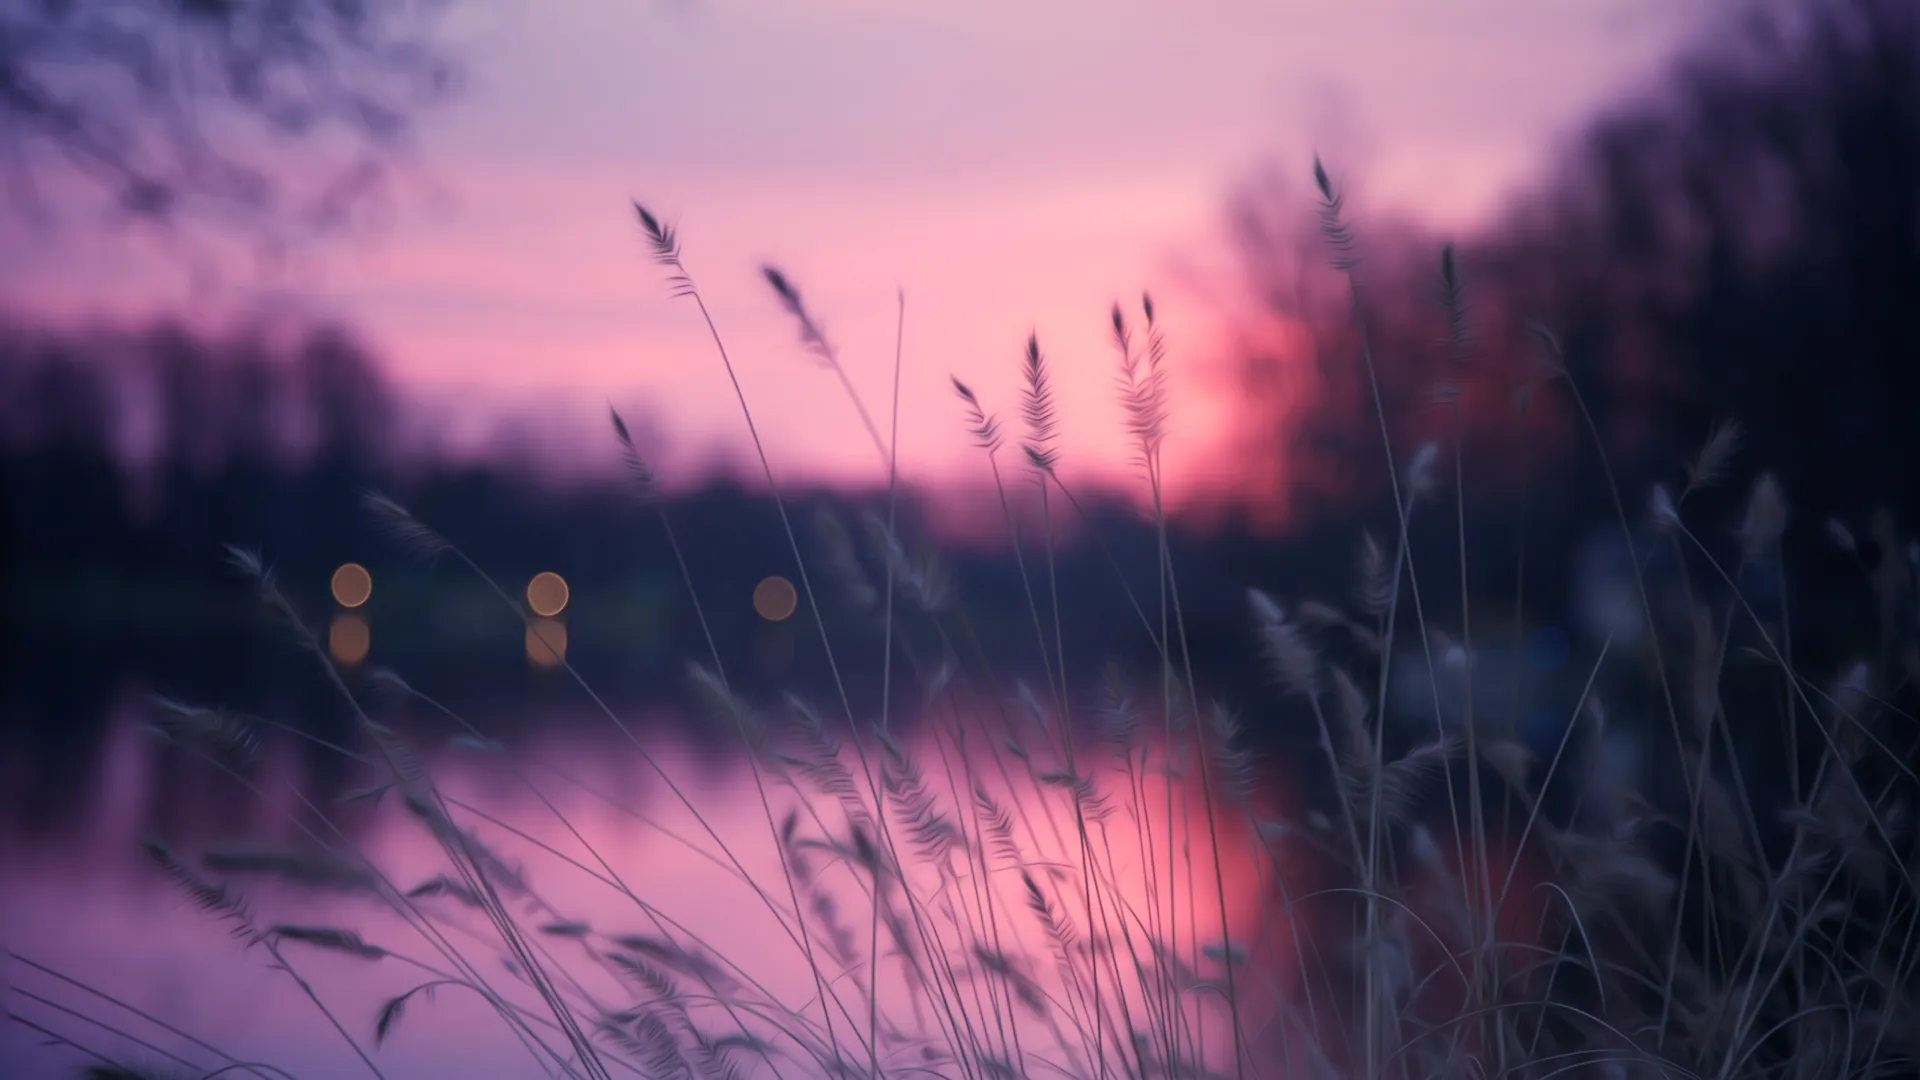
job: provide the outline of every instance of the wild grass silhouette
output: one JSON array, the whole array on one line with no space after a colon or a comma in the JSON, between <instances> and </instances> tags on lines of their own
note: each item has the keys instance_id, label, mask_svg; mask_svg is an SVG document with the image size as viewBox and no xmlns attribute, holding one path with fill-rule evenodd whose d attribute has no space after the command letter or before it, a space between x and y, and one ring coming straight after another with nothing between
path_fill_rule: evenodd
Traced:
<instances>
[{"instance_id":1,"label":"wild grass silhouette","mask_svg":"<svg viewBox=\"0 0 1920 1080\"><path fill-rule=\"evenodd\" d=\"M1017 434L963 381L952 385L1000 495L1044 682L1011 682L988 663L958 584L899 535L891 498L858 532L829 517L804 544L738 376L673 227L637 202L633 211L654 259L708 327L773 492L806 621L821 638L835 699L763 705L735 692L652 468L615 412L615 446L669 542L710 648L687 677L713 722L736 737L760 837L725 836L695 788L555 650L561 667L688 826L686 836L736 893L713 901L769 919L778 949L730 952L649 900L647 880L590 840L554 797L546 763L505 753L486 733L392 673L350 684L259 553L232 553L268 611L311 655L356 718L352 745L326 745L366 774L353 802L393 801L434 843L441 870L424 881L396 880L326 808L297 793L287 816L299 847L178 854L157 839L145 848L174 884L287 977L372 1075L382 1076L381 1050L442 992L475 998L524 1052L526 1076L1099 1078L1342 1077L1867 1077L1911 1075L1920 1056L1912 1023L1920 914L1910 680L1920 673L1920 644L1901 636L1917 587L1913 551L1888 516L1864 540L1835 522L1828 538L1857 559L1883 613L1882 649L1832 682L1795 666L1795 639L1821 633L1751 587L1786 574L1787 493L1763 472L1732 527L1696 519L1697 494L1732 482L1742 451L1738 426L1717 427L1671 488L1606 492L1632 563L1643 634L1571 675L1576 703L1543 756L1487 707L1474 671L1519 616L1457 602L1457 624L1428 616L1437 596L1469 589L1464 435L1407 448L1382 404L1354 235L1336 184L1316 162L1322 228L1336 269L1347 275L1360 374L1371 388L1395 520L1360 535L1354 581L1247 590L1247 632L1258 639L1274 692L1241 708L1304 718L1318 739L1310 760L1261 760L1234 709L1196 681L1162 492L1169 351L1153 301L1111 311L1118 389L1160 539L1151 579L1117 578L1159 660L1151 669L1066 670L1075 613L1059 603L1053 520L1082 506L1062 480L1049 360L1036 335L1026 342ZM295 1075L291 1068L246 1061L32 958L14 951L15 1022L73 1049L91 1077ZM571 841L567 851L442 789L431 758L376 715L397 699L443 713L473 750L494 752ZM178 702L154 703L154 734L266 798L245 767L270 724ZM246 880L356 895L386 909L390 937L352 926L272 921L246 900ZM374 494L366 505L397 541L478 581L535 636L543 624L461 547L395 500ZM836 603L863 611L887 650L878 711L855 707L822 611ZM412 985L378 1003L328 1000L299 972L314 953L416 972ZM1442 410L1453 369L1473 362L1459 266L1449 249L1439 263L1451 334L1438 346ZM1537 328L1543 393L1560 392L1604 465L1599 426L1549 327ZM623 915L588 919L540 890L543 874L585 873ZM837 373L838 355L792 282L765 273L811 354ZM1414 549L1413 521L1452 516L1458 546L1449 558ZM897 494L897 407L887 436L846 383ZM1023 535L1007 486L1024 481L1041 492L1040 535ZM1422 702L1414 726L1391 721L1409 667ZM526 842L548 866L529 869L502 850ZM86 994L87 1009L59 1005L54 989Z\"/></svg>"}]
</instances>

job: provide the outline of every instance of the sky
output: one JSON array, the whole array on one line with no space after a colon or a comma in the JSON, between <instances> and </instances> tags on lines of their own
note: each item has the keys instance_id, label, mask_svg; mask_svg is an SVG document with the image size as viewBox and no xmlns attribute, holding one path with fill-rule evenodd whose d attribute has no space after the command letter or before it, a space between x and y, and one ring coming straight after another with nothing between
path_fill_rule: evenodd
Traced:
<instances>
[{"instance_id":1,"label":"sky","mask_svg":"<svg viewBox=\"0 0 1920 1080\"><path fill-rule=\"evenodd\" d=\"M970 482L983 476L947 378L964 378L1009 422L1017 415L1018 356L1030 331L1049 355L1061 404L1063 472L1124 477L1129 456L1114 393L1108 305L1153 292L1172 347L1171 485L1222 482L1219 451L1233 404L1203 374L1221 358L1237 285L1224 223L1226 198L1264 166L1306 181L1314 151L1325 154L1360 216L1400 214L1452 231L1474 228L1545 167L1597 108L1647 82L1707 10L1707 0L1104 0L980 0L943 4L872 0L461 0L442 39L469 72L463 95L420 119L415 181L381 234L308 251L279 276L230 275L213 296L191 290L177 261L120 237L70 236L0 270L7 305L57 318L241 310L268 299L348 322L381 357L406 392L432 408L440 438L475 447L497 438L504 418L522 418L520 447L552 463L612 460L602 412L615 402L660 440L665 475L688 482L751 451L738 403L697 311L651 265L628 203L635 197L680 227L685 260L724 335L765 446L782 478L874 481L885 471L837 380L810 360L758 270L776 264L802 289L883 431L889 429L895 335L903 342L898 416L901 475L920 482Z\"/></svg>"}]
</instances>

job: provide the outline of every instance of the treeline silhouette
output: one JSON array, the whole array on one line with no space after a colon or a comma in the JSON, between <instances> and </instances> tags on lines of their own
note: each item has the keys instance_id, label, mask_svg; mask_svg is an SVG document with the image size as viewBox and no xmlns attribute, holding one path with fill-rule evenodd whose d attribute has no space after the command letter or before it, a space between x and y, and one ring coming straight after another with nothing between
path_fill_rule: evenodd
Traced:
<instances>
[{"instance_id":1,"label":"treeline silhouette","mask_svg":"<svg viewBox=\"0 0 1920 1080\"><path fill-rule=\"evenodd\" d=\"M351 614L370 626L371 647L350 678L382 666L511 730L551 723L587 702L562 675L534 661L517 616L456 559L421 559L368 509L368 492L386 493L451 540L516 598L534 573L555 570L570 583L567 657L606 696L622 703L692 705L685 664L710 663L708 643L655 511L616 467L595 478L560 482L505 460L455 458L401 443L406 409L369 352L338 327L274 327L217 338L167 321L139 330L54 331L15 323L0 335L0 448L6 677L0 695L0 730L28 743L27 759L84 768L112 709L151 692L331 728L348 721L317 666L271 618L229 561L229 545L260 552L320 640L343 609L328 592L332 572L350 560L371 571L373 598ZM771 574L800 580L777 510L762 488L722 479L664 500L729 677L748 694L769 700L788 689L827 703L837 694L809 607L776 625L753 611L753 587ZM1144 624L1114 575L1120 565L1142 597L1152 594L1155 530L1119 502L1083 495L1101 545L1063 544L1057 561L1071 667L1093 679L1109 659L1137 672L1152 670ZM941 642L909 589L899 591L900 655L932 672L948 647L971 665L984 659L1011 687L1020 678L1044 686L1031 613L1010 556L949 548L936 553L952 640ZM885 492L786 491L840 666L858 705L877 707L883 642L876 613L853 602L856 589L836 567L826 518L843 530L869 587L880 586L882 559L870 519L884 520ZM1267 553L1257 539L1175 534L1200 671L1258 686L1240 589ZM915 564L927 550L927 494L907 488L899 498L897 535ZM26 805L74 777L37 772ZM615 465L619 448L609 424L605 453Z\"/></svg>"},{"instance_id":2,"label":"treeline silhouette","mask_svg":"<svg viewBox=\"0 0 1920 1080\"><path fill-rule=\"evenodd\" d=\"M346 560L378 565L382 578L459 577L413 560L365 502L368 493L390 494L510 585L541 569L556 570L575 583L578 602L591 603L593 588L642 576L665 591L684 591L651 505L611 467L596 478L559 482L507 460L457 458L399 444L402 405L366 350L335 326L215 338L163 323L141 331L38 332L18 327L0 333L0 407L10 590L37 618L89 632L136 632L184 613L142 611L136 601L148 596L195 597L184 617L212 625L232 618L238 580L229 563L229 546L261 552L295 600L319 605L331 570ZM721 618L765 575L798 576L775 507L763 493L722 478L697 491L666 497L696 583L716 589ZM820 548L818 518L831 514L869 564L879 548L861 519L883 508L884 492L841 493L788 492L807 547ZM1097 493L1086 502L1106 549L1098 557L1105 574L1110 554L1152 570L1144 521ZM900 535L909 548L925 533L924 494L907 487L899 499ZM1092 553L1080 542L1065 550L1065 581L1076 590ZM984 597L961 585L982 618L998 623L999 588L990 579ZM997 556L946 551L947 577L962 565L999 565ZM55 580L76 588L116 591L111 605L92 604L86 593L54 593ZM605 445L610 466L619 451L610 426Z\"/></svg>"},{"instance_id":3,"label":"treeline silhouette","mask_svg":"<svg viewBox=\"0 0 1920 1080\"><path fill-rule=\"evenodd\" d=\"M1721 15L1660 81L1596 119L1540 188L1520 196L1488 229L1453 239L1453 284L1442 279L1443 235L1343 212L1341 222L1354 233L1365 326L1401 468L1424 439L1447 446L1445 488L1452 489L1451 446L1464 445L1465 488L1484 516L1471 544L1480 587L1514 593L1512 559L1524 543L1534 582L1564 582L1586 531L1615 515L1610 483L1580 407L1590 412L1629 516L1644 525L1653 484L1677 491L1716 422L1737 419L1744 432L1727 482L1690 503L1699 520L1736 525L1759 470L1777 475L1793 510L1786 542L1795 605L1819 630L1810 659L1832 661L1875 640L1875 614L1854 558L1832 540L1829 519L1851 532L1870 573L1905 559L1899 532L1920 514L1920 318L1920 6L1905 0L1810 0L1749 5ZM1251 185L1234 204L1246 279L1264 317L1247 323L1234 388L1248 403L1242 453L1292 528L1312 531L1367 504L1387 531L1385 456L1345 278L1331 266L1321 199L1301 166L1298 186ZM1451 560L1451 521L1430 521L1428 544ZM1554 378L1547 362L1563 364L1571 380ZM1339 162L1327 163L1339 194Z\"/></svg>"}]
</instances>

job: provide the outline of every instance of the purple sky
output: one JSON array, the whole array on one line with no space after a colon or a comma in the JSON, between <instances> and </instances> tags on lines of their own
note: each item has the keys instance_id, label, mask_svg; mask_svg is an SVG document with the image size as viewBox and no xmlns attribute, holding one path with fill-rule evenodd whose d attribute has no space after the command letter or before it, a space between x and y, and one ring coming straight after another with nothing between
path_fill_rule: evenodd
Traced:
<instances>
[{"instance_id":1,"label":"purple sky","mask_svg":"<svg viewBox=\"0 0 1920 1080\"><path fill-rule=\"evenodd\" d=\"M1224 197L1263 164L1304 176L1318 147L1350 186L1359 216L1396 213L1467 229L1538 171L1593 110L1652 76L1705 7L1671 0L1105 0L979 0L942 4L879 0L462 0L446 30L472 75L466 95L423 121L421 148L435 194L416 191L379 239L309 254L280 281L231 281L198 309L211 316L273 296L350 320L409 389L483 432L505 410L586 421L540 426L547 454L609 458L601 411L608 400L653 416L672 450L663 465L684 478L712 455L746 451L738 409L692 305L670 299L632 224L626 200L636 195L681 226L687 261L720 321L781 474L873 478L878 462L834 379L809 363L756 269L769 260L792 274L843 351L848 371L885 429L897 286L908 296L901 452L904 474L923 480L978 478L947 374L970 380L993 409L1014 413L1018 349L1033 328L1055 362L1067 474L1116 473L1126 462L1104 316L1110 301L1154 290L1173 345L1175 418L1167 465L1175 482L1202 466L1232 402L1211 399L1195 368L1214 360L1234 278L1221 223ZM9 306L61 316L179 308L189 293L180 265L131 243L73 237L0 277Z\"/></svg>"}]
</instances>

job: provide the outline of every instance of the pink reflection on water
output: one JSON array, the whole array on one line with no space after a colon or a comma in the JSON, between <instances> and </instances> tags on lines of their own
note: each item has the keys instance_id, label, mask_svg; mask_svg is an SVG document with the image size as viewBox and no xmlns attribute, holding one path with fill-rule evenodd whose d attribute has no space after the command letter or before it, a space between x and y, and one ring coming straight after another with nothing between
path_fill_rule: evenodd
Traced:
<instances>
[{"instance_id":1,"label":"pink reflection on water","mask_svg":"<svg viewBox=\"0 0 1920 1080\"><path fill-rule=\"evenodd\" d=\"M968 718L963 730L956 710L891 740L868 734L834 758L784 733L756 771L737 755L721 762L649 724L637 742L554 733L502 753L473 744L420 749L452 823L476 837L503 867L490 875L539 964L586 1021L650 1002L658 1016L680 1015L645 988L645 972L663 973L681 992L690 1017L711 1035L740 1035L739 1008L777 1019L746 1025L760 1036L782 1026L821 1053L833 1044L864 1070L870 1053L861 1043L881 1018L881 1065L959 1075L938 1049L958 1042L1025 1065L1030 1075L1097 1072L1097 1058L1117 1061L1123 1029L1166 1023L1157 993L1141 990L1129 953L1153 965L1151 938L1165 942L1177 956L1182 1035L1232 1074L1224 966L1217 961L1228 938L1253 956L1233 969L1243 1015L1270 1015L1295 969L1290 928L1268 886L1274 868L1253 838L1247 814L1217 800L1211 830L1197 784L1170 783L1159 750L1123 758L1088 738L1068 774L1055 746L1058 728L1022 720ZM225 1063L213 1054L84 992L36 964L122 1000L245 1061L271 1062L302 1077L370 1074L263 946L251 947L166 880L136 851L155 793L168 800L169 840L188 863L209 848L313 847L301 827L348 850L305 799L295 746L274 741L253 769L256 789L244 803L197 783L160 788L156 743L128 722L108 741L99 798L87 828L62 842L12 845L0 898L6 946L19 954L4 973L16 1013L124 1063L169 1065L154 1051L61 1012L70 1007L192 1062L191 1075ZM448 894L401 901L237 875L252 922L349 929L393 955L373 961L283 940L278 948L388 1077L526 1077L552 1073L474 989L448 985L408 1002L391 1035L375 1047L375 1018L383 1001L465 965L467 982L480 981L525 1012L526 1033L565 1053L550 1012L509 962L493 925ZM327 808L356 850L387 876L392 896L454 871L446 849L390 791L377 804ZM36 1045L36 1034L14 1023L0 1034L9 1076L68 1075L82 1059L71 1048ZM822 1075L791 1038L774 1058L783 1076ZM877 868L889 839L904 866L900 878L877 871L888 904L870 902ZM887 792L886 836L875 836L869 776ZM772 1074L750 1048L730 1053L742 1075ZM706 982L725 991L736 1012L701 1001ZM1270 791L1255 793L1263 816L1286 810ZM806 912L809 939L796 938L795 902ZM1290 888L1304 893L1313 883L1289 866ZM1249 1024L1256 1054L1274 1033ZM1091 851L1096 886L1079 873ZM1073 956L1074 977L1063 976L1062 949Z\"/></svg>"}]
</instances>

